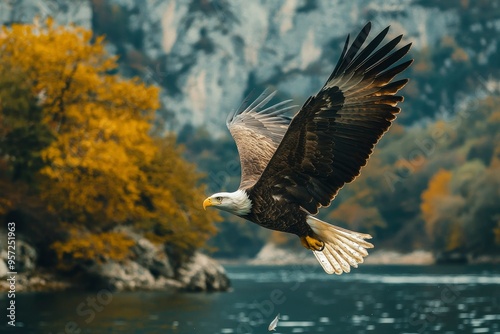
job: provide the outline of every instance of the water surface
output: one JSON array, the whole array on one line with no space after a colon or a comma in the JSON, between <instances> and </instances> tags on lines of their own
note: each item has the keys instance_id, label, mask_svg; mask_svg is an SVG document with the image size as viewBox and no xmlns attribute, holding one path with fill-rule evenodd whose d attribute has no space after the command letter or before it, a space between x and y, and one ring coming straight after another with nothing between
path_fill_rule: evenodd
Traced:
<instances>
[{"instance_id":1,"label":"water surface","mask_svg":"<svg viewBox=\"0 0 500 334\"><path fill-rule=\"evenodd\" d=\"M325 275L319 266L287 266L283 267L259 266L225 266L234 285L232 291L225 293L196 293L135 292L113 293L107 291L95 292L19 293L16 298L17 312L17 333L175 333L179 334L268 333L267 327L277 314L282 314L275 333L348 333L365 334L438 333L500 333L500 268L491 266L376 266L365 265L347 275L335 276ZM6 299L3 295L0 300L2 310L6 308Z\"/></svg>"}]
</instances>

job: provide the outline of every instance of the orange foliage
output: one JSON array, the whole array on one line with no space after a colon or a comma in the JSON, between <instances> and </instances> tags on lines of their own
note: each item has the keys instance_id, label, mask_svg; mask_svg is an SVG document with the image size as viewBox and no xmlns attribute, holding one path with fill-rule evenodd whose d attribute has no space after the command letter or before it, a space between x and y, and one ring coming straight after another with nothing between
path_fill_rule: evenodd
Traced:
<instances>
[{"instance_id":1,"label":"orange foliage","mask_svg":"<svg viewBox=\"0 0 500 334\"><path fill-rule=\"evenodd\" d=\"M499 220L496 227L495 227L493 231L494 233L495 239L495 243L498 245L500 245L500 218Z\"/></svg>"},{"instance_id":2,"label":"orange foliage","mask_svg":"<svg viewBox=\"0 0 500 334\"><path fill-rule=\"evenodd\" d=\"M12 205L11 201L7 198L2 198L4 197L0 198L0 216L4 215L11 209Z\"/></svg>"},{"instance_id":3,"label":"orange foliage","mask_svg":"<svg viewBox=\"0 0 500 334\"><path fill-rule=\"evenodd\" d=\"M500 124L500 110L499 110L492 112L490 116L488 118L488 123L495 123Z\"/></svg>"},{"instance_id":4,"label":"orange foliage","mask_svg":"<svg viewBox=\"0 0 500 334\"><path fill-rule=\"evenodd\" d=\"M460 248L464 243L464 238L463 229L459 223L458 221L455 221L450 224L449 231L449 235L446 242L446 250L451 251Z\"/></svg>"},{"instance_id":5,"label":"orange foliage","mask_svg":"<svg viewBox=\"0 0 500 334\"><path fill-rule=\"evenodd\" d=\"M73 227L70 231L70 237L66 242L57 241L52 245L52 249L56 252L59 266L64 269L70 269L78 263L89 261L101 263L107 260L113 260L120 261L127 257L130 247L134 245L134 241L124 234L119 232L107 232L95 234L81 231Z\"/></svg>"},{"instance_id":6,"label":"orange foliage","mask_svg":"<svg viewBox=\"0 0 500 334\"><path fill-rule=\"evenodd\" d=\"M404 135L406 131L406 130L404 126L399 124L400 123L395 123L391 125L390 132L386 135L390 135L393 138L398 138Z\"/></svg>"},{"instance_id":7,"label":"orange foliage","mask_svg":"<svg viewBox=\"0 0 500 334\"><path fill-rule=\"evenodd\" d=\"M453 36L446 35L442 37L441 42L441 46L446 47L454 47L456 46L456 42Z\"/></svg>"},{"instance_id":8,"label":"orange foliage","mask_svg":"<svg viewBox=\"0 0 500 334\"><path fill-rule=\"evenodd\" d=\"M32 190L44 205L43 211L56 219L55 226L64 231L66 222L72 222L69 239L56 241L53 245L60 261L103 259L123 259L133 241L118 233L103 231L120 224L131 225L148 232L149 238L157 242L167 242L176 247L193 250L202 246L215 231L214 222L221 219L215 211L204 212L201 206L205 193L204 187L198 184L201 177L182 157L173 138L155 138L150 134L156 110L160 107L158 87L148 86L136 78L126 79L112 73L117 67L116 58L107 53L103 38L93 36L91 31L75 26L57 26L49 18L44 24L14 24L8 28L3 27L0 36L0 73L20 75L32 96L39 96L37 107L42 110L41 121L55 137L40 153L44 165L37 173ZM0 214L10 209L11 203L0 195ZM0 122L3 115L0 109Z\"/></svg>"},{"instance_id":9,"label":"orange foliage","mask_svg":"<svg viewBox=\"0 0 500 334\"><path fill-rule=\"evenodd\" d=\"M431 71L432 69L432 65L430 62L426 61L418 61L412 66L413 70L417 73L427 73Z\"/></svg>"},{"instance_id":10,"label":"orange foliage","mask_svg":"<svg viewBox=\"0 0 500 334\"><path fill-rule=\"evenodd\" d=\"M348 201L342 203L330 216L334 221L334 223L342 223L350 228L362 230L372 233L371 232L374 227L385 227L385 223L377 208L372 206L363 206L353 201Z\"/></svg>"},{"instance_id":11,"label":"orange foliage","mask_svg":"<svg viewBox=\"0 0 500 334\"><path fill-rule=\"evenodd\" d=\"M206 240L217 231L213 223L222 220L215 210L203 210L202 203L205 196L205 185L199 186L198 182L201 176L196 170L195 166L187 163L182 158L179 149L175 147L175 138L166 138L155 141L158 151L150 164L142 167L147 176L147 182L142 184L142 197L148 204L149 213L142 218L136 221L134 225L138 228L147 231L146 236L156 243L166 243L184 250L191 250L203 246Z\"/></svg>"},{"instance_id":12,"label":"orange foliage","mask_svg":"<svg viewBox=\"0 0 500 334\"><path fill-rule=\"evenodd\" d=\"M429 72L433 70L433 63L431 58L430 57L430 50L427 48L423 48L420 52L418 57L415 57L416 61L412 66L413 71L416 73L424 74Z\"/></svg>"},{"instance_id":13,"label":"orange foliage","mask_svg":"<svg viewBox=\"0 0 500 334\"><path fill-rule=\"evenodd\" d=\"M427 189L422 193L421 198L422 201L420 206L423 218L426 223L426 228L429 234L432 235L434 219L433 219L437 211L439 205L436 201L441 197L447 196L450 193L449 186L452 176L452 172L442 169L433 176L429 182Z\"/></svg>"},{"instance_id":14,"label":"orange foliage","mask_svg":"<svg viewBox=\"0 0 500 334\"><path fill-rule=\"evenodd\" d=\"M499 169L500 171L500 144L498 140L497 139L496 143L490 165L491 169Z\"/></svg>"},{"instance_id":15,"label":"orange foliage","mask_svg":"<svg viewBox=\"0 0 500 334\"><path fill-rule=\"evenodd\" d=\"M469 57L465 50L461 48L457 47L452 54L451 57L454 61L459 62L465 62L469 60Z\"/></svg>"},{"instance_id":16,"label":"orange foliage","mask_svg":"<svg viewBox=\"0 0 500 334\"><path fill-rule=\"evenodd\" d=\"M2 63L5 68L16 69L24 74L32 86L33 95L43 91L44 98L41 104L44 114L44 121L57 136L56 140L42 152L43 159L50 163L39 173L46 177L41 192L51 211L66 221L85 223L92 219L92 225L96 223L91 217L98 217L101 224L114 223L134 218L141 214L141 209L137 204L140 198L139 188L146 178L139 166L152 160L156 150L149 133L155 110L159 107L157 87L146 87L136 79L126 80L108 73L117 67L116 58L107 54L102 37L97 37L92 43L92 32L78 27L57 27L50 18L43 27L36 25L13 25L9 28L4 27L0 45L3 51Z\"/></svg>"}]
</instances>

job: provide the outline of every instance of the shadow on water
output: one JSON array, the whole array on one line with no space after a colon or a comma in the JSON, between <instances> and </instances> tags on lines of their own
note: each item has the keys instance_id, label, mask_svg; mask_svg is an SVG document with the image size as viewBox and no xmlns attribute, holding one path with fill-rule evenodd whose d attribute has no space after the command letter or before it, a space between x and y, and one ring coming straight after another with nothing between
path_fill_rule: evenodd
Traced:
<instances>
[{"instance_id":1,"label":"shadow on water","mask_svg":"<svg viewBox=\"0 0 500 334\"><path fill-rule=\"evenodd\" d=\"M500 294L492 292L500 290L500 269L492 266L431 266L427 267L387 266L364 266L347 275L335 276L326 275L315 266L260 267L249 266L226 266L234 288L229 293L201 293L131 292L113 293L103 290L91 293L73 292L43 293L19 293L16 297L17 312L16 317L19 333L212 333L267 333L267 327L277 314L282 314L275 333L371 333L375 334L428 333L500 333ZM0 300L2 309L6 308L6 299L3 295Z\"/></svg>"}]
</instances>

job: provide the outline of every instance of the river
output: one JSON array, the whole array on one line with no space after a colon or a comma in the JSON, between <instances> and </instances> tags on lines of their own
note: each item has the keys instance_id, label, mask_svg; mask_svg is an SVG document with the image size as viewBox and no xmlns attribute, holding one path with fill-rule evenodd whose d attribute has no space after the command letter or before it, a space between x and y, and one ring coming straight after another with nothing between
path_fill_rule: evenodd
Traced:
<instances>
[{"instance_id":1,"label":"river","mask_svg":"<svg viewBox=\"0 0 500 334\"><path fill-rule=\"evenodd\" d=\"M268 325L279 312L280 318L275 333L399 334L406 333L500 333L500 266L376 266L364 265L350 273L339 276L324 274L319 266L232 266L225 266L234 286L230 292L219 293L112 292L105 290L94 292L19 293L16 297L16 327L13 333L161 333L194 334L268 333ZM5 294L0 299L3 311L7 307Z\"/></svg>"}]
</instances>

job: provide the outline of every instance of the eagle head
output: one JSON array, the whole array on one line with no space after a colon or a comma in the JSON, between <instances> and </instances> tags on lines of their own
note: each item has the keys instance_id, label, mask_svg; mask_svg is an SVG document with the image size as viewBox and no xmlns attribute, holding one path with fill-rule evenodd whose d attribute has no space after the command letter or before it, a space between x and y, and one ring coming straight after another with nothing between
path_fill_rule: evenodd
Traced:
<instances>
[{"instance_id":1,"label":"eagle head","mask_svg":"<svg viewBox=\"0 0 500 334\"><path fill-rule=\"evenodd\" d=\"M218 209L229 212L236 215L241 216L246 215L251 212L252 203L247 194L244 190L240 189L236 191L231 193L225 192L216 193L204 200L203 204L203 208L206 209L206 207L212 206Z\"/></svg>"}]
</instances>

